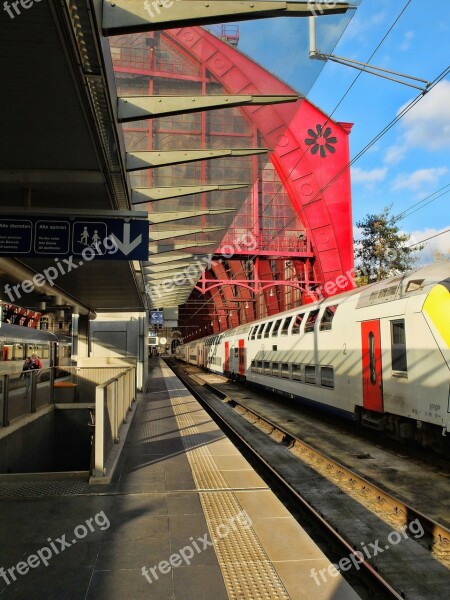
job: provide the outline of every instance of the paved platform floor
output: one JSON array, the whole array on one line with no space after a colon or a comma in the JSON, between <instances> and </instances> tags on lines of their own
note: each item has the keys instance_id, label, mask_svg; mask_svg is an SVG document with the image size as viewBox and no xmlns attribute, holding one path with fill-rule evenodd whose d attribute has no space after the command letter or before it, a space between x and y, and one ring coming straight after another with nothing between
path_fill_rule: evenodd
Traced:
<instances>
[{"instance_id":1,"label":"paved platform floor","mask_svg":"<svg viewBox=\"0 0 450 600\"><path fill-rule=\"evenodd\" d=\"M140 395L132 424L111 484L93 486L77 481L22 483L0 489L0 538L0 599L49 600L137 600L151 598L157 600L222 600L231 599L358 600L357 596L340 576L327 575L327 581L317 585L311 576L311 569L328 569L329 562L256 473L164 363L158 359L151 359L147 392Z\"/></svg>"}]
</instances>

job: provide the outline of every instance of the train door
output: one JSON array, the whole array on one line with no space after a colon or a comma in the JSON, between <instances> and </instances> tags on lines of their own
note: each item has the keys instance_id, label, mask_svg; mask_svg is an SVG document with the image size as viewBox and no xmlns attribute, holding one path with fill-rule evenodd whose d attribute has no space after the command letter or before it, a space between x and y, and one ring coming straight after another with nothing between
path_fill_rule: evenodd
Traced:
<instances>
[{"instance_id":1,"label":"train door","mask_svg":"<svg viewBox=\"0 0 450 600\"><path fill-rule=\"evenodd\" d=\"M201 366L203 361L202 358L203 354L203 350L202 346L198 345L197 348L197 366L199 367Z\"/></svg>"},{"instance_id":2,"label":"train door","mask_svg":"<svg viewBox=\"0 0 450 600\"><path fill-rule=\"evenodd\" d=\"M224 362L224 372L227 373L229 372L230 354L229 342L225 342L225 348L224 353L225 351Z\"/></svg>"},{"instance_id":3,"label":"train door","mask_svg":"<svg viewBox=\"0 0 450 600\"><path fill-rule=\"evenodd\" d=\"M362 348L362 367L363 389L363 405L365 409L378 412L383 412L383 395L382 372L381 353L380 324L379 320L361 322Z\"/></svg>"},{"instance_id":4,"label":"train door","mask_svg":"<svg viewBox=\"0 0 450 600\"><path fill-rule=\"evenodd\" d=\"M241 377L245 377L245 341L244 339L240 339L238 343L238 370L239 374Z\"/></svg>"}]
</instances>

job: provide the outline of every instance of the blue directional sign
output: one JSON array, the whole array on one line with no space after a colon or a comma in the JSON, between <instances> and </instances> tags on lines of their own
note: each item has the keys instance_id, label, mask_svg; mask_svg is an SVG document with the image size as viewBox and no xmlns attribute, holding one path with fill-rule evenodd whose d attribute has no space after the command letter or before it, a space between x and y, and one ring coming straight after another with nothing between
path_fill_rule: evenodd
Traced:
<instances>
[{"instance_id":1,"label":"blue directional sign","mask_svg":"<svg viewBox=\"0 0 450 600\"><path fill-rule=\"evenodd\" d=\"M53 257L61 258L74 256L80 264L96 259L119 260L148 260L149 231L148 221L144 219L95 217L91 218L61 216L57 218L51 218L35 216L9 215L5 217L0 217L0 256L35 257Z\"/></svg>"}]
</instances>

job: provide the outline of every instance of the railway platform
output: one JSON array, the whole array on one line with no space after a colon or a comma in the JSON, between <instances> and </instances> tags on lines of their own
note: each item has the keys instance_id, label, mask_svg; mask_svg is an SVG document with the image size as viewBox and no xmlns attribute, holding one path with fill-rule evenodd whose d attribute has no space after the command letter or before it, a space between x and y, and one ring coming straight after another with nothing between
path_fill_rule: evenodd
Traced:
<instances>
[{"instance_id":1,"label":"railway platform","mask_svg":"<svg viewBox=\"0 0 450 600\"><path fill-rule=\"evenodd\" d=\"M339 574L329 575L330 562L230 441L161 359L150 360L149 384L140 396L116 470L110 484L93 486L78 478L30 478L8 483L0 482L0 533L3 543L0 548L0 593L2 598L106 600L153 598L163 600L232 599L355 600L359 597ZM328 574L319 586L310 575L313 568Z\"/></svg>"}]
</instances>

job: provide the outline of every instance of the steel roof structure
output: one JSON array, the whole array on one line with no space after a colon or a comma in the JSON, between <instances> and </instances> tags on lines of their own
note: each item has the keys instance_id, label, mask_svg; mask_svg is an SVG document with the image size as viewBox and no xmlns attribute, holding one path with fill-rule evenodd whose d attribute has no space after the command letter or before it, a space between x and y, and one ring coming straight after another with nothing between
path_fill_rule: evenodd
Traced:
<instances>
[{"instance_id":1,"label":"steel roof structure","mask_svg":"<svg viewBox=\"0 0 450 600\"><path fill-rule=\"evenodd\" d=\"M62 273L57 282L49 282L16 301L30 306L49 296L86 314L99 310L139 310L159 306L175 306L185 303L197 283L192 276L154 301L148 288L160 281L160 265L167 265L167 273L186 263L192 268L200 258L215 252L241 209L254 195L268 150L278 178L288 178L287 193L294 203L296 180L289 171L289 162L299 150L296 129L289 126L306 107L312 112L308 126L324 116L307 102L299 101L298 93L236 50L197 25L284 16L295 17L346 13L353 7L346 2L333 3L331 9L307 2L208 2L181 0L165 12L155 7L157 19L144 10L144 3L133 0L71 0L61 3L45 2L4 4L0 16L0 70L7 85L0 102L3 119L0 152L0 204L5 214L102 214L135 212L140 219L147 215L150 236L148 261L92 262ZM141 85L132 93L119 91L112 64L117 67L117 55L112 52L107 38L119 33L128 36L137 31L158 32L165 30L164 37L184 54L184 64L200 65L203 75L196 83L181 73L175 86L162 86L160 81L168 82L167 73L122 71L123 78L143 75ZM324 181L313 174L311 203L295 206L309 216L301 221L308 231L309 254L321 265L312 276L341 272L346 263L339 248L346 232L340 234L335 216L349 200L348 190L332 187L343 196L332 201L314 196ZM252 131L248 136L215 135L214 145L183 136L159 135L158 143L125 145L122 126L142 134L142 123L209 121L210 115ZM46 271L51 260L8 256L0 259L2 282L18 281ZM341 136L337 154L346 155L345 128L334 124ZM310 168L323 171L324 162L310 160ZM149 52L155 35L160 33L145 33ZM197 287L197 292L206 292L206 280ZM141 178L141 185L132 185L131 177ZM322 148L314 159L322 158ZM203 138L208 130L202 124Z\"/></svg>"}]
</instances>

